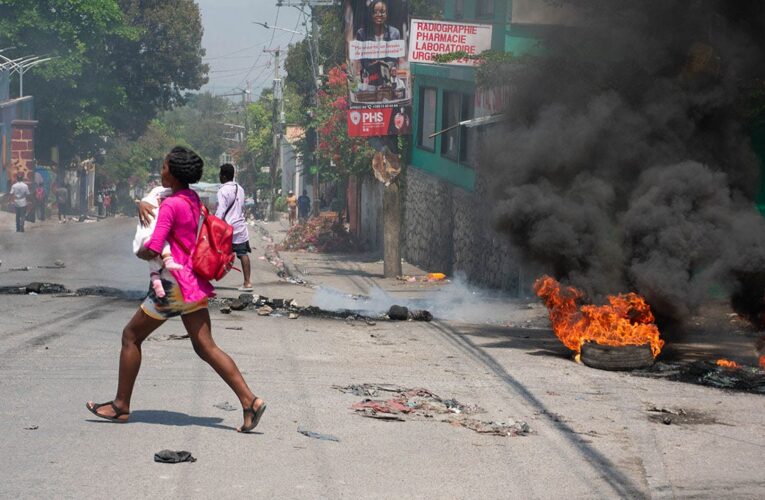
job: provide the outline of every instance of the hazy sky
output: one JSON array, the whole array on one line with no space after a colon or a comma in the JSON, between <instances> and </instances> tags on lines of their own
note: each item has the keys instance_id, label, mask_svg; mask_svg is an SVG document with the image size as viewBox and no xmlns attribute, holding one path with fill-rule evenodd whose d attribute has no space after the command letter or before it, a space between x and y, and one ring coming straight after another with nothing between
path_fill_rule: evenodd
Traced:
<instances>
[{"instance_id":1,"label":"hazy sky","mask_svg":"<svg viewBox=\"0 0 765 500\"><path fill-rule=\"evenodd\" d=\"M235 92L246 87L248 79L252 85L253 95L256 98L262 88L271 86L273 75L273 54L263 52L263 49L280 47L286 50L288 43L300 40L303 36L282 31L267 29L251 22L254 21L263 22L296 31L305 31L301 12L294 7L276 7L276 0L197 0L201 11L204 34L202 43L206 51L205 62L210 65L209 82L203 89L218 95Z\"/></svg>"}]
</instances>

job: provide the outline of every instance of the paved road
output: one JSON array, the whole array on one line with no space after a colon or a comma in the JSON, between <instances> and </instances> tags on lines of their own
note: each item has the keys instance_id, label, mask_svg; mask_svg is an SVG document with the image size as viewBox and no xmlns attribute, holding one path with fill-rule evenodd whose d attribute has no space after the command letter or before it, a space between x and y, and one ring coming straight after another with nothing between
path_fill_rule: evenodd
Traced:
<instances>
[{"instance_id":1,"label":"paved road","mask_svg":"<svg viewBox=\"0 0 765 500\"><path fill-rule=\"evenodd\" d=\"M0 465L2 498L212 498L672 498L762 498L765 494L765 422L762 397L595 370L574 363L547 329L437 321L432 323L399 323L257 316L251 312L212 313L215 339L237 361L256 392L270 403L256 434L243 436L233 431L241 419L240 411L226 411L213 405L236 402L229 390L193 352L187 340L170 338L183 333L179 320L166 323L144 346L144 363L135 392L131 422L124 426L96 420L82 407L87 399L108 400L114 391L120 330L138 303L105 297L0 296ZM37 226L22 236L0 229L0 286L43 280L65 283L70 288L100 284L140 291L146 284L145 264L129 256L134 220L124 218L93 223ZM367 382L425 388L441 396L480 406L485 412L476 416L484 421L526 421L533 432L523 437L496 437L429 419L390 422L360 417L348 407L363 398L332 388ZM256 259L256 281L272 296L300 296L307 304L314 291L279 281L269 263ZM170 465L153 463L153 453L163 448L192 451L198 462ZM686 423L668 425L652 420L651 407L683 408L691 417ZM9 267L32 266L63 259L67 268L10 272ZM298 433L298 427L336 437L340 442L313 439ZM221 294L235 295L236 275L225 282ZM262 252L265 242L253 234L253 242Z\"/></svg>"}]
</instances>

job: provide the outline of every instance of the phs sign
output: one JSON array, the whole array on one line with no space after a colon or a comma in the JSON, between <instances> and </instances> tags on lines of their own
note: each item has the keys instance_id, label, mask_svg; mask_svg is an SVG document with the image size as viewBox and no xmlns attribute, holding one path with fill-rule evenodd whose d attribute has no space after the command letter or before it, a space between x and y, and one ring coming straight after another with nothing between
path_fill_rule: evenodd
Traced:
<instances>
[{"instance_id":1,"label":"phs sign","mask_svg":"<svg viewBox=\"0 0 765 500\"><path fill-rule=\"evenodd\" d=\"M477 55L491 48L492 25L488 25L422 20L412 19L408 61L418 63L434 64L434 56L456 52L464 52L471 55ZM477 65L479 60L463 58L452 61L446 64L469 66Z\"/></svg>"}]
</instances>

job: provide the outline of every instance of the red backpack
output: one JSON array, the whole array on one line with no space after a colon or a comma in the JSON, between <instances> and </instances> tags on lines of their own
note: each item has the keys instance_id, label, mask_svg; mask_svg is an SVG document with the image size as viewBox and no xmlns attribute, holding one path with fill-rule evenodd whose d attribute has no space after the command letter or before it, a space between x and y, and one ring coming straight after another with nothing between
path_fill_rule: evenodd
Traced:
<instances>
[{"instance_id":1,"label":"red backpack","mask_svg":"<svg viewBox=\"0 0 765 500\"><path fill-rule=\"evenodd\" d=\"M206 280L220 280L232 269L235 257L232 247L233 227L214 215L210 215L206 207L200 203L200 218L195 246L191 253L192 269L196 275ZM193 208L193 202L187 198L183 197ZM181 244L182 248L188 252L186 248Z\"/></svg>"}]
</instances>

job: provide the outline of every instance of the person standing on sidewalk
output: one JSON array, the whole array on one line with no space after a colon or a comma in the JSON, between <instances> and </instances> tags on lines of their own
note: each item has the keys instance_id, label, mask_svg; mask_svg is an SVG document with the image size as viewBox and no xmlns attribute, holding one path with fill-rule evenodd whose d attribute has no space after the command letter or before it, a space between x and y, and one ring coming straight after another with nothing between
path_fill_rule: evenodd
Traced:
<instances>
[{"instance_id":1,"label":"person standing on sidewalk","mask_svg":"<svg viewBox=\"0 0 765 500\"><path fill-rule=\"evenodd\" d=\"M38 215L39 221L45 221L45 215L47 196L43 183L38 183L35 192L36 207Z\"/></svg>"},{"instance_id":2,"label":"person standing on sidewalk","mask_svg":"<svg viewBox=\"0 0 765 500\"><path fill-rule=\"evenodd\" d=\"M24 227L26 216L28 200L30 193L29 187L27 185L24 181L24 177L22 173L18 173L16 177L18 181L12 185L9 193L11 197L15 210L16 218L16 232L24 232Z\"/></svg>"},{"instance_id":3,"label":"person standing on sidewalk","mask_svg":"<svg viewBox=\"0 0 765 500\"><path fill-rule=\"evenodd\" d=\"M286 201L288 209L288 216L289 226L292 227L296 223L297 205L297 198L291 190L290 190L287 197Z\"/></svg>"},{"instance_id":4,"label":"person standing on sidewalk","mask_svg":"<svg viewBox=\"0 0 765 500\"><path fill-rule=\"evenodd\" d=\"M56 189L56 201L58 213L58 220L65 222L66 220L66 210L68 199L68 192L67 187L61 186Z\"/></svg>"},{"instance_id":5,"label":"person standing on sidewalk","mask_svg":"<svg viewBox=\"0 0 765 500\"><path fill-rule=\"evenodd\" d=\"M266 407L265 401L253 394L235 363L215 342L212 336L210 315L208 309L208 297L213 295L213 285L193 273L189 249L195 248L201 202L197 194L188 185L198 182L202 175L204 162L195 152L176 145L166 157L161 170L162 185L171 189L172 194L164 200L159 209L156 226L151 238L137 254L140 259L149 260L158 257L165 243L169 242L174 261L183 268L172 272L164 268L161 275L165 296L160 299L150 286L146 298L123 330L116 398L112 401L99 404L90 401L86 403L86 408L97 417L124 424L129 418L131 397L142 359L141 348L143 341L169 318L180 316L196 353L211 366L235 393L243 406L244 422L236 431L249 432L257 425ZM142 203L139 209L141 222L148 225L152 206Z\"/></svg>"},{"instance_id":6,"label":"person standing on sidewalk","mask_svg":"<svg viewBox=\"0 0 765 500\"><path fill-rule=\"evenodd\" d=\"M249 235L244 214L245 197L243 188L234 181L235 170L233 165L227 163L220 166L219 179L222 185L217 194L217 207L215 215L233 227L233 235L232 244L234 252L241 262L243 278L243 284L238 290L248 292L253 290L251 279L251 265L249 255L251 248L249 242Z\"/></svg>"},{"instance_id":7,"label":"person standing on sidewalk","mask_svg":"<svg viewBox=\"0 0 765 500\"><path fill-rule=\"evenodd\" d=\"M303 188L302 195L297 199L298 213L298 217L301 224L306 222L309 216L311 208L311 199L307 194L307 190Z\"/></svg>"}]
</instances>

